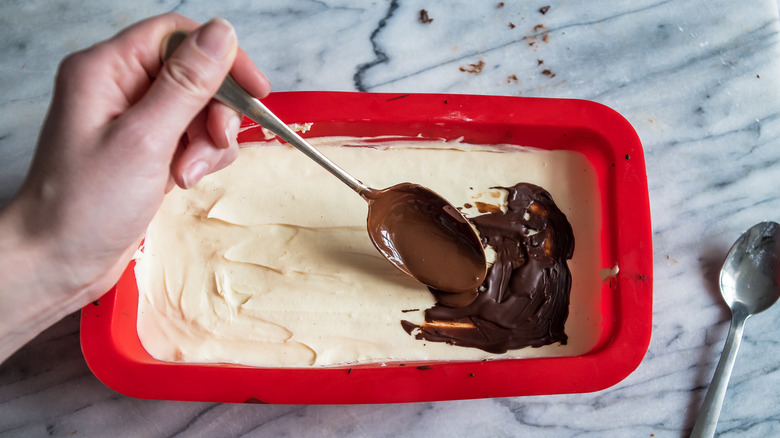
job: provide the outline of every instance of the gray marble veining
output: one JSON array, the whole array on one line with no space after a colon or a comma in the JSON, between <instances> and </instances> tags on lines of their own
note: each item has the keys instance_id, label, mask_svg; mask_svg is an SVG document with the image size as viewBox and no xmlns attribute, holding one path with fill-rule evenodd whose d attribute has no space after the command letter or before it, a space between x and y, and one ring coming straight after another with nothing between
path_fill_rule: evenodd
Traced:
<instances>
[{"instance_id":1,"label":"gray marble veining","mask_svg":"<svg viewBox=\"0 0 780 438\"><path fill-rule=\"evenodd\" d=\"M717 292L716 276L727 249L743 230L764 219L780 219L780 27L777 2L623 0L506 2L375 0L290 1L284 2L225 0L215 3L161 0L157 1L7 0L0 7L0 204L8 201L24 177L51 94L52 81L59 60L68 53L108 37L129 24L150 15L173 10L201 21L219 15L234 23L242 46L269 77L275 90L331 90L393 92L465 93L590 99L608 105L626 117L637 130L645 148L653 223L654 255L654 332L648 352L640 367L620 384L597 393L394 405L348 406L261 406L138 400L119 395L101 384L87 369L78 346L78 314L68 317L23 348L0 367L0 436L316 436L339 437L389 436L558 437L685 437L693 424L727 332L729 315ZM720 436L780 436L780 330L776 330L780 307L750 318L718 428ZM421 24L418 14L423 7L434 21Z\"/></svg>"}]
</instances>

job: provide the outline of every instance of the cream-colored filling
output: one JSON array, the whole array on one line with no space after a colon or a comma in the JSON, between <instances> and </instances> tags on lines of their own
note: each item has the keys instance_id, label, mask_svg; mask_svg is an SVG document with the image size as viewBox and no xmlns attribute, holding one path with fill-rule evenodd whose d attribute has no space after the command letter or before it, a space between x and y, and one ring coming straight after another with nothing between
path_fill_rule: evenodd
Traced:
<instances>
[{"instance_id":1,"label":"cream-colored filling","mask_svg":"<svg viewBox=\"0 0 780 438\"><path fill-rule=\"evenodd\" d=\"M423 360L475 360L505 357L569 356L583 354L597 343L602 321L600 310L600 203L594 169L583 155L569 151L540 151L508 145L486 147L453 142L326 138L310 140L327 156L372 188L383 188L402 182L415 182L431 188L457 206L482 202L501 206L507 193L490 188L530 181L547 189L572 224L576 241L573 259L569 263L573 280L569 318L566 324L569 344L515 350L499 356L480 350L418 340L403 331L400 320L423 323L423 311L435 304L427 288L405 276L382 258L369 240L366 230L367 205L360 197L297 150L274 141L245 145L234 164L203 179L195 188L186 191L176 188L168 195L149 228L136 268L139 293L138 335L145 349L158 360L181 362L222 362L269 367L302 367ZM479 214L476 208L464 209L469 215Z\"/></svg>"}]
</instances>

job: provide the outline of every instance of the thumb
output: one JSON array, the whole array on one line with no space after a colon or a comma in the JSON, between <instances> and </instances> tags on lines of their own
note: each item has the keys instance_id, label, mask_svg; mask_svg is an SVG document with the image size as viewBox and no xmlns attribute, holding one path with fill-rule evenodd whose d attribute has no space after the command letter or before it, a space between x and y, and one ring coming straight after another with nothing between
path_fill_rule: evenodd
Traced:
<instances>
[{"instance_id":1,"label":"thumb","mask_svg":"<svg viewBox=\"0 0 780 438\"><path fill-rule=\"evenodd\" d=\"M133 109L142 124L169 144L175 145L195 117L210 101L229 72L237 52L237 39L235 31L229 22L220 18L215 18L198 28L186 38L162 67L158 76L154 81L145 95Z\"/></svg>"}]
</instances>

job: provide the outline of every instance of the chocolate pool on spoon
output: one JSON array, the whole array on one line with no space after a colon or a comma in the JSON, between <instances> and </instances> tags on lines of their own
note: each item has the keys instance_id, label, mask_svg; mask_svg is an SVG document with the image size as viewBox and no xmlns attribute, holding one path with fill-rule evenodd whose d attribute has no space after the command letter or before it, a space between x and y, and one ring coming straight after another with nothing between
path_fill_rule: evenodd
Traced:
<instances>
[{"instance_id":1,"label":"chocolate pool on spoon","mask_svg":"<svg viewBox=\"0 0 780 438\"><path fill-rule=\"evenodd\" d=\"M444 294L474 294L485 279L487 267L485 253L477 233L459 211L440 196L425 187L410 183L403 183L381 190L368 187L336 165L302 138L270 111L257 99L250 95L228 75L215 95L215 99L235 109L274 133L305 154L338 178L368 202L368 233L373 243L383 256L401 271ZM187 33L177 32L169 36L162 59L167 59L184 39Z\"/></svg>"}]
</instances>

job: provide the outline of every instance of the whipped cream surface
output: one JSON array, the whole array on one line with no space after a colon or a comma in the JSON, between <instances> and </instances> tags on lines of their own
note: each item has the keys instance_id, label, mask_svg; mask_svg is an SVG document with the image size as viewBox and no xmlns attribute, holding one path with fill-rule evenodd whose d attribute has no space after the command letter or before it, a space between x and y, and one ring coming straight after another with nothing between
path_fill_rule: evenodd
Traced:
<instances>
[{"instance_id":1,"label":"whipped cream surface","mask_svg":"<svg viewBox=\"0 0 780 438\"><path fill-rule=\"evenodd\" d=\"M576 242L570 266L572 282L569 311L565 326L568 343L515 349L497 355L480 349L418 339L406 332L401 323L424 324L424 312L436 303L428 288L403 274L383 258L373 246L366 232L366 201L297 150L276 140L245 144L234 164L205 178L191 190L174 189L167 197L149 228L135 267L139 291L138 334L144 348L158 360L193 363L231 363L264 367L312 367L397 362L486 359L582 355L597 343L601 330L601 208L595 171L584 155L571 151L545 151L510 145L472 145L454 141L330 137L308 139L328 157L369 186L380 189L402 182L416 182L439 193L469 216L506 209L506 191L494 187L509 187L524 181L547 189L571 224Z\"/></svg>"}]
</instances>

